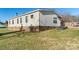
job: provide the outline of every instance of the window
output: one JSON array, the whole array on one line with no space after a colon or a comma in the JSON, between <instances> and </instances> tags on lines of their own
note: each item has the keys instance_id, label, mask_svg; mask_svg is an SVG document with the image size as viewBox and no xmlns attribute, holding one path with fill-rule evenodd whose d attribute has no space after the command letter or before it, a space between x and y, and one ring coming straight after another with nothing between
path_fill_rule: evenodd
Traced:
<instances>
[{"instance_id":1,"label":"window","mask_svg":"<svg viewBox=\"0 0 79 59\"><path fill-rule=\"evenodd\" d=\"M19 24L19 19L17 19L17 24Z\"/></svg>"},{"instance_id":2,"label":"window","mask_svg":"<svg viewBox=\"0 0 79 59\"><path fill-rule=\"evenodd\" d=\"M57 23L57 20L53 20L53 23Z\"/></svg>"},{"instance_id":3,"label":"window","mask_svg":"<svg viewBox=\"0 0 79 59\"><path fill-rule=\"evenodd\" d=\"M31 15L31 18L33 18L33 15Z\"/></svg>"},{"instance_id":4,"label":"window","mask_svg":"<svg viewBox=\"0 0 79 59\"><path fill-rule=\"evenodd\" d=\"M20 18L20 23L22 23L22 18Z\"/></svg>"},{"instance_id":5,"label":"window","mask_svg":"<svg viewBox=\"0 0 79 59\"><path fill-rule=\"evenodd\" d=\"M25 18L25 22L27 23L28 22L27 15Z\"/></svg>"},{"instance_id":6,"label":"window","mask_svg":"<svg viewBox=\"0 0 79 59\"><path fill-rule=\"evenodd\" d=\"M53 17L53 23L57 23L57 17Z\"/></svg>"},{"instance_id":7,"label":"window","mask_svg":"<svg viewBox=\"0 0 79 59\"><path fill-rule=\"evenodd\" d=\"M12 24L14 24L14 20L12 20Z\"/></svg>"},{"instance_id":8,"label":"window","mask_svg":"<svg viewBox=\"0 0 79 59\"><path fill-rule=\"evenodd\" d=\"M57 17L53 17L53 19L57 19Z\"/></svg>"}]
</instances>

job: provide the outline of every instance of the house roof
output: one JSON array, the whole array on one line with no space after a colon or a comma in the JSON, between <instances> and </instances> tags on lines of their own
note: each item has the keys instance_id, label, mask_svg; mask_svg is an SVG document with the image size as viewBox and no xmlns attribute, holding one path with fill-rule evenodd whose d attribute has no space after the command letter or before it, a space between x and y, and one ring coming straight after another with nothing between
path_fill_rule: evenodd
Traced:
<instances>
[{"instance_id":1,"label":"house roof","mask_svg":"<svg viewBox=\"0 0 79 59\"><path fill-rule=\"evenodd\" d=\"M30 14L36 12L41 11L39 12L43 11L47 11L52 12L57 15L58 15L59 19L60 18L62 17L54 11L53 10L45 9L36 9L38 10L31 11L18 16L11 18L11 19L19 17Z\"/></svg>"},{"instance_id":2,"label":"house roof","mask_svg":"<svg viewBox=\"0 0 79 59\"><path fill-rule=\"evenodd\" d=\"M35 10L24 14L28 14L40 11L45 11L54 12L55 14L55 11L46 9L39 9Z\"/></svg>"}]
</instances>

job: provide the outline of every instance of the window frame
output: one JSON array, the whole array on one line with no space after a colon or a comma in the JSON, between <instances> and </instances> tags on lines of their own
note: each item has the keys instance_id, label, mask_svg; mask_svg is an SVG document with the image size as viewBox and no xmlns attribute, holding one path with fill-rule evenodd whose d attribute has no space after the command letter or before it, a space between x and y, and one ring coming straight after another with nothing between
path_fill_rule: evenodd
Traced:
<instances>
[{"instance_id":1,"label":"window frame","mask_svg":"<svg viewBox=\"0 0 79 59\"><path fill-rule=\"evenodd\" d=\"M30 14L30 18L33 19L34 17L33 13L31 16Z\"/></svg>"},{"instance_id":2,"label":"window frame","mask_svg":"<svg viewBox=\"0 0 79 59\"><path fill-rule=\"evenodd\" d=\"M28 20L28 16L25 16L25 21L27 24Z\"/></svg>"},{"instance_id":3,"label":"window frame","mask_svg":"<svg viewBox=\"0 0 79 59\"><path fill-rule=\"evenodd\" d=\"M56 21L54 18L53 23L57 24L57 19Z\"/></svg>"},{"instance_id":4,"label":"window frame","mask_svg":"<svg viewBox=\"0 0 79 59\"><path fill-rule=\"evenodd\" d=\"M20 23L22 23L22 18L20 18Z\"/></svg>"},{"instance_id":5,"label":"window frame","mask_svg":"<svg viewBox=\"0 0 79 59\"><path fill-rule=\"evenodd\" d=\"M53 23L56 24L57 24L57 20L58 18L57 17L53 17Z\"/></svg>"},{"instance_id":6,"label":"window frame","mask_svg":"<svg viewBox=\"0 0 79 59\"><path fill-rule=\"evenodd\" d=\"M17 24L19 24L19 19L17 17Z\"/></svg>"},{"instance_id":7,"label":"window frame","mask_svg":"<svg viewBox=\"0 0 79 59\"><path fill-rule=\"evenodd\" d=\"M14 24L14 20L12 20L12 24Z\"/></svg>"},{"instance_id":8,"label":"window frame","mask_svg":"<svg viewBox=\"0 0 79 59\"><path fill-rule=\"evenodd\" d=\"M57 20L57 17L53 17L54 20Z\"/></svg>"}]
</instances>

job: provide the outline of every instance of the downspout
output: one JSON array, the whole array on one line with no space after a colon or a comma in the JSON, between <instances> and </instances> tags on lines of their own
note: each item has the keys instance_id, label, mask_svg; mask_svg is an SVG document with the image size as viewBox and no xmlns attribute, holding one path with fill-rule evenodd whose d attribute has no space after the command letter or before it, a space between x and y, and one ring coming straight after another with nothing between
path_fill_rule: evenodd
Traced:
<instances>
[{"instance_id":1,"label":"downspout","mask_svg":"<svg viewBox=\"0 0 79 59\"><path fill-rule=\"evenodd\" d=\"M40 31L40 10L39 12L39 33Z\"/></svg>"}]
</instances>

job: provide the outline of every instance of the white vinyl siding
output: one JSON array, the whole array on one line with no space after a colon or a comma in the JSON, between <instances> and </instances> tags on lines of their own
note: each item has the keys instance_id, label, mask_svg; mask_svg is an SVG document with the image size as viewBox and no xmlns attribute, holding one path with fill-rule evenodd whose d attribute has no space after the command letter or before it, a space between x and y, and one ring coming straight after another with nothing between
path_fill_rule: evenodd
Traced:
<instances>
[{"instance_id":1,"label":"white vinyl siding","mask_svg":"<svg viewBox=\"0 0 79 59\"><path fill-rule=\"evenodd\" d=\"M51 11L50 13L47 11L46 10L44 15L42 12L38 11L36 12L35 12L27 14L13 18L14 19L9 20L8 26L13 27L13 26L17 27L21 26L21 24L24 26L28 27L31 26L60 26L60 20L57 15L52 13ZM12 20L14 20L14 24L12 24ZM53 20L57 20L57 22L55 21Z\"/></svg>"}]
</instances>

